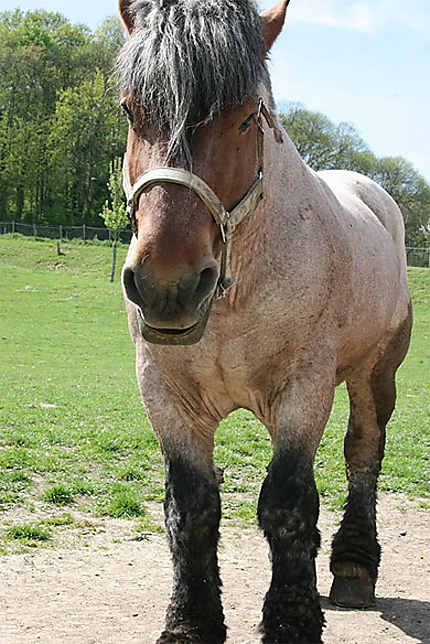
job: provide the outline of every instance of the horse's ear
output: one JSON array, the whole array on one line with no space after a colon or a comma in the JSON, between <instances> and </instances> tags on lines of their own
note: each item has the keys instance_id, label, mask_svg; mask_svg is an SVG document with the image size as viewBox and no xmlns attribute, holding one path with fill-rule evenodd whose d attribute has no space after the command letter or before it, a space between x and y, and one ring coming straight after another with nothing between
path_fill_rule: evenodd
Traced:
<instances>
[{"instance_id":1,"label":"horse's ear","mask_svg":"<svg viewBox=\"0 0 430 644\"><path fill-rule=\"evenodd\" d=\"M285 20L286 10L290 0L280 0L275 6L270 9L263 12L260 17L261 21L263 35L266 45L266 53L270 50L275 40L281 31Z\"/></svg>"},{"instance_id":2,"label":"horse's ear","mask_svg":"<svg viewBox=\"0 0 430 644\"><path fill-rule=\"evenodd\" d=\"M131 11L131 7L133 0L119 0L119 12L122 23L128 34L132 33L133 27L133 17Z\"/></svg>"}]
</instances>

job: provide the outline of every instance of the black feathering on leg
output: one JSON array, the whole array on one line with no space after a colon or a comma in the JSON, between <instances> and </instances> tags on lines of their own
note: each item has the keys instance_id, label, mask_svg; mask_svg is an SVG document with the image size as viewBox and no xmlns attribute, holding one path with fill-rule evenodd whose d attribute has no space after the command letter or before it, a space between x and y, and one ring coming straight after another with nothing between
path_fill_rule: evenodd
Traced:
<instances>
[{"instance_id":1,"label":"black feathering on leg","mask_svg":"<svg viewBox=\"0 0 430 644\"><path fill-rule=\"evenodd\" d=\"M349 476L349 492L344 515L341 525L332 542L332 551L330 568L334 578L330 594L330 602L336 605L353 608L367 608L375 604L375 587L381 555L381 549L377 539L376 518L376 477L366 473Z\"/></svg>"},{"instance_id":2,"label":"black feathering on leg","mask_svg":"<svg viewBox=\"0 0 430 644\"><path fill-rule=\"evenodd\" d=\"M332 544L331 571L335 572L335 567L343 563L353 562L364 568L369 574L374 583L376 582L381 553L381 549L377 540L376 517L376 477L357 475L351 478L349 485L349 493L344 516L338 533L334 536Z\"/></svg>"},{"instance_id":3,"label":"black feathering on leg","mask_svg":"<svg viewBox=\"0 0 430 644\"><path fill-rule=\"evenodd\" d=\"M315 559L320 543L320 536L316 527L319 511L319 503L311 465L304 454L298 451L289 450L275 456L269 468L267 477L261 491L258 508L259 523L270 545L272 562L272 581L264 602L262 623L260 627L264 644L320 644L324 620L316 587Z\"/></svg>"},{"instance_id":4,"label":"black feathering on leg","mask_svg":"<svg viewBox=\"0 0 430 644\"><path fill-rule=\"evenodd\" d=\"M221 644L226 640L226 629L220 595L221 583L217 560L217 546L219 537L220 503L218 488L214 476L200 470L188 462L179 458L166 460L166 478L165 519L173 565L174 577L172 597L166 616L166 629L158 640L159 644L174 642Z\"/></svg>"}]
</instances>

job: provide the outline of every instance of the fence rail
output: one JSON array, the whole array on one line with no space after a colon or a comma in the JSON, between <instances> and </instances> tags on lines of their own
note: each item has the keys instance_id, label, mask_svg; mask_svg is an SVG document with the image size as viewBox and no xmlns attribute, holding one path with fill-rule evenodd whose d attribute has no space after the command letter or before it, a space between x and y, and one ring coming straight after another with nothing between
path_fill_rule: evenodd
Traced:
<instances>
[{"instance_id":1,"label":"fence rail","mask_svg":"<svg viewBox=\"0 0 430 644\"><path fill-rule=\"evenodd\" d=\"M7 222L0 222L0 234L17 233L27 236L31 236L61 240L81 239L86 240L97 240L104 241L111 240L112 236L110 231L105 227L94 227L83 224L82 226L65 226L61 225L57 226L51 225L28 224L12 221ZM128 244L131 240L132 234L130 230L124 230L120 232L119 238L122 243Z\"/></svg>"},{"instance_id":2,"label":"fence rail","mask_svg":"<svg viewBox=\"0 0 430 644\"><path fill-rule=\"evenodd\" d=\"M32 224L28 224L12 221L10 222L0 222L0 234L17 233L28 236L34 236L53 239L68 240L74 239L93 240L99 240L104 241L111 240L111 233L106 227L94 227L83 224L82 226L61 226ZM430 247L406 247L408 265L418 267L428 267L430 270ZM131 241L132 233L128 230L122 230L119 236L121 242L127 244Z\"/></svg>"}]
</instances>

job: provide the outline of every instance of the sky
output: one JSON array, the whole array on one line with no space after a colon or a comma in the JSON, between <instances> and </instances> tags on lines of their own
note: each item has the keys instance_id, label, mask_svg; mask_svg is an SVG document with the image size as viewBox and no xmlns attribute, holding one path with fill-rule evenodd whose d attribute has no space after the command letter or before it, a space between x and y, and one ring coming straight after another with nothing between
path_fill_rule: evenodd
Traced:
<instances>
[{"instance_id":1,"label":"sky","mask_svg":"<svg viewBox=\"0 0 430 644\"><path fill-rule=\"evenodd\" d=\"M376 156L404 156L430 183L430 0L291 0L284 28L272 49L269 65L275 98L280 108L287 101L301 102L307 109L321 112L335 122L345 121L353 124ZM79 22L95 28L108 16L117 12L117 0L67 0L0 0L0 11L18 7L25 10L43 9L58 11L74 23ZM259 6L263 10L271 7L277 0L259 0Z\"/></svg>"}]
</instances>

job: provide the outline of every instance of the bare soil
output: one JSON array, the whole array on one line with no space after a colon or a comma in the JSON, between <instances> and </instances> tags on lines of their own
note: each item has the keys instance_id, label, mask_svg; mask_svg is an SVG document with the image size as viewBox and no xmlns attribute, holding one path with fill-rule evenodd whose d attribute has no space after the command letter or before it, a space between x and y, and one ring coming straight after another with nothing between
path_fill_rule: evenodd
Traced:
<instances>
[{"instance_id":1,"label":"bare soil","mask_svg":"<svg viewBox=\"0 0 430 644\"><path fill-rule=\"evenodd\" d=\"M91 644L149 644L154 642L162 629L165 609L170 595L171 569L167 544L164 535L154 535L141 542L131 540L128 522L106 521L106 532L89 536L86 547L38 550L32 554L4 556L0 560L0 640L2 644L62 643ZM329 559L330 541L339 519L339 514L322 509L319 525L324 541L318 557L318 586L327 623L323 638L326 644L361 644L430 643L430 564L429 513L401 496L382 496L379 503L379 533L383 554L377 590L377 607L372 610L360 611L335 609L327 601L330 586ZM228 644L256 644L260 641L257 630L264 595L268 587L270 572L266 542L256 528L241 529L224 525L220 548L220 566L224 584L223 597L228 633Z\"/></svg>"}]
</instances>

